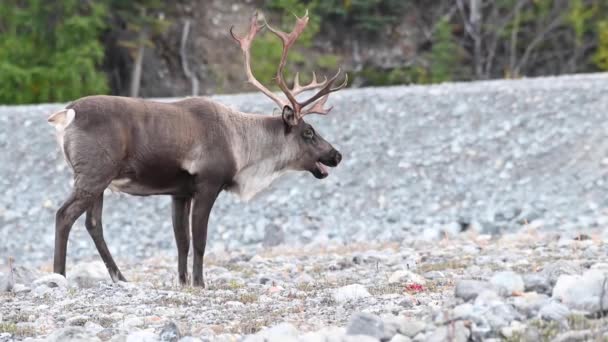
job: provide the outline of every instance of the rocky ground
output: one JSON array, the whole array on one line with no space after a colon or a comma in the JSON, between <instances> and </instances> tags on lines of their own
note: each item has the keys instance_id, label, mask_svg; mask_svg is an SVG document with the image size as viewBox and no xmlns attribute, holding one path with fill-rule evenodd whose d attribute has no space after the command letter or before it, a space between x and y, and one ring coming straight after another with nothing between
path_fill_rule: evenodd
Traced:
<instances>
[{"instance_id":1,"label":"rocky ground","mask_svg":"<svg viewBox=\"0 0 608 342\"><path fill-rule=\"evenodd\" d=\"M104 204L104 228L109 247L130 283L111 284L80 219L71 233L68 251L68 280L51 274L54 212L69 191L70 176L45 118L61 104L0 107L0 291L0 341L31 338L58 340L204 340L349 341L542 340L575 341L607 339L604 315L608 301L608 231L608 123L606 119L608 74L598 74L524 80L345 90L330 100L335 107L330 116L310 118L317 130L344 153L344 161L326 180L318 181L308 174L292 174L278 181L250 203L241 203L230 195L221 195L211 217L206 269L207 290L176 286L176 261L168 198L138 198L109 193ZM272 113L272 104L259 94L216 96L217 100L245 111Z\"/></svg>"},{"instance_id":2,"label":"rocky ground","mask_svg":"<svg viewBox=\"0 0 608 342\"><path fill-rule=\"evenodd\" d=\"M422 86L354 89L340 91L329 99L335 108L329 116L309 116L318 131L344 153L343 163L321 182L308 173L286 175L249 203L242 203L230 194L221 194L210 217L210 246L236 248L284 243L294 245L328 241L349 243L373 240L399 241L413 234L421 234L432 240L443 231L452 234L468 229L489 233L516 230L527 222L537 221L544 229L567 231L605 225L608 221L608 125L606 120L608 73L562 77ZM37 266L52 256L54 213L69 194L71 176L56 145L53 130L46 122L47 115L63 105L47 104L31 106L0 106L0 245L0 255L13 256L19 264ZM170 200L165 197L142 198L109 193L104 203L104 228L109 247L115 256L135 261L155 256L159 251L176 254L170 217ZM216 96L217 100L245 111L272 114L272 102L259 93L229 96ZM98 255L81 219L72 231L67 259L75 260Z\"/></svg>"},{"instance_id":3,"label":"rocky ground","mask_svg":"<svg viewBox=\"0 0 608 342\"><path fill-rule=\"evenodd\" d=\"M532 226L526 226L522 231L497 238L471 233L429 241L417 238L408 238L399 243L311 244L300 248L286 247L263 248L253 251L214 251L207 257L205 275L208 289L176 286L175 258L160 256L123 267L130 282L112 284L102 264L96 261L68 265L68 279L48 272L50 264L35 270L16 265L11 275L5 268L2 287L10 287L10 292L0 292L0 341L45 339L49 341L397 341L602 341L608 340L608 321L603 317L608 305L608 264L605 257L608 252L608 233L599 231L568 234L542 233Z\"/></svg>"}]
</instances>

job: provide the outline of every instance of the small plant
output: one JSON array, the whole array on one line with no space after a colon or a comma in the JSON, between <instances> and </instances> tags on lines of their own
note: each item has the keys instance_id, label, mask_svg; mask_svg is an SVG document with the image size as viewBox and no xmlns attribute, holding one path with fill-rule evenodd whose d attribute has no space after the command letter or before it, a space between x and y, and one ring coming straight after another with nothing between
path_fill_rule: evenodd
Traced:
<instances>
[{"instance_id":1,"label":"small plant","mask_svg":"<svg viewBox=\"0 0 608 342\"><path fill-rule=\"evenodd\" d=\"M258 298L259 298L257 294L253 293L243 293L241 294L240 295L238 301L244 304L248 304L252 303L257 302Z\"/></svg>"},{"instance_id":2,"label":"small plant","mask_svg":"<svg viewBox=\"0 0 608 342\"><path fill-rule=\"evenodd\" d=\"M13 337L17 337L21 338L34 336L36 335L36 331L33 327L29 326L18 326L17 324L10 322L5 323L0 323L0 333L10 333Z\"/></svg>"}]
</instances>

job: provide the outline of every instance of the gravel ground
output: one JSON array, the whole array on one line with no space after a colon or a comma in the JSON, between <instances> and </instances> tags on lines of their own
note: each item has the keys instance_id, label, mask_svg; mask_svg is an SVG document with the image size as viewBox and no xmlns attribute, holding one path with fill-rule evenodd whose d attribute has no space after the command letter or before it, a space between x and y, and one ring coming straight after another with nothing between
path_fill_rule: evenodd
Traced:
<instances>
[{"instance_id":1,"label":"gravel ground","mask_svg":"<svg viewBox=\"0 0 608 342\"><path fill-rule=\"evenodd\" d=\"M286 246L258 249L252 252L216 251L208 255L205 274L208 288L204 290L176 286L175 258L159 255L124 268L129 283L112 284L103 265L99 261L79 263L68 268L68 278L49 273L50 263L35 270L16 265L10 279L7 269L0 269L0 280L14 279L11 292L0 292L0 341L44 339L48 341L127 341L134 342L161 341L246 341L250 342L321 341L403 342L412 341L605 341L608 337L608 319L599 317L606 311L608 272L605 256L608 251L608 231L591 230L577 235L545 233L528 226L518 233L505 234L498 238L469 232L435 241L407 237L402 242L308 245L297 248Z\"/></svg>"},{"instance_id":2,"label":"gravel ground","mask_svg":"<svg viewBox=\"0 0 608 342\"><path fill-rule=\"evenodd\" d=\"M333 95L334 110L330 116L310 118L321 133L344 153L344 162L326 179L320 182L307 173L287 175L249 203L242 203L230 194L221 194L210 220L210 248L252 248L284 242L294 246L315 242L349 243L373 240L398 242L414 234L433 240L440 234L454 234L465 229L491 233L513 231L528 221L546 229L564 230L602 226L607 222L608 121L606 117L608 73L562 77L425 86L407 86L345 90ZM54 212L68 194L71 176L55 143L52 129L45 118L61 104L45 104L32 106L0 106L0 113L0 227L0 256L14 256L18 264L38 266L52 257ZM110 249L117 258L134 261L155 256L161 252L175 255L169 201L166 197L137 198L118 194L108 194L104 207L104 227ZM98 255L80 219L71 235L67 260L83 260ZM229 96L216 96L217 100L245 111L268 113L272 112L272 103L259 93Z\"/></svg>"}]
</instances>

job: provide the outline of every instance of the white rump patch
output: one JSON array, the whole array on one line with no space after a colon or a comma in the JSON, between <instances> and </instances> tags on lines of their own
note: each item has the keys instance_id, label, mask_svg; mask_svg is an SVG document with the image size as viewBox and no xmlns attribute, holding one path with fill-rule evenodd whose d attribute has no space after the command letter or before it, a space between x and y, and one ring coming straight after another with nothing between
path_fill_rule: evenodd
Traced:
<instances>
[{"instance_id":1,"label":"white rump patch","mask_svg":"<svg viewBox=\"0 0 608 342\"><path fill-rule=\"evenodd\" d=\"M65 129L72 123L75 118L75 111L72 109L63 109L52 114L47 120L51 125L55 127L56 131L56 136L58 144L68 165L72 167L70 162L65 152L64 141L65 133Z\"/></svg>"},{"instance_id":2,"label":"white rump patch","mask_svg":"<svg viewBox=\"0 0 608 342\"><path fill-rule=\"evenodd\" d=\"M57 131L64 131L67 126L74 120L75 116L75 111L72 109L63 109L59 111L52 114L47 120L49 123L55 127Z\"/></svg>"}]
</instances>

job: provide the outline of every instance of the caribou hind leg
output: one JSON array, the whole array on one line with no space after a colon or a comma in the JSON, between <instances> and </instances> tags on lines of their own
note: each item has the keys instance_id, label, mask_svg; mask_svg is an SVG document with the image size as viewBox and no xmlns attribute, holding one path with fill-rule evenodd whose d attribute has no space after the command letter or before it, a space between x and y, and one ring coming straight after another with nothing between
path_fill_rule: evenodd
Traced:
<instances>
[{"instance_id":1,"label":"caribou hind leg","mask_svg":"<svg viewBox=\"0 0 608 342\"><path fill-rule=\"evenodd\" d=\"M108 271L113 282L122 281L126 281L125 277L122 274L116 264L106 244L103 234L102 218L103 202L103 193L96 197L91 206L87 209L86 216L85 225L96 246L97 249Z\"/></svg>"},{"instance_id":2,"label":"caribou hind leg","mask_svg":"<svg viewBox=\"0 0 608 342\"><path fill-rule=\"evenodd\" d=\"M74 223L92 204L95 199L96 195L75 187L69 197L56 213L54 262L54 272L65 276L66 264L66 259L67 245L70 231Z\"/></svg>"},{"instance_id":3,"label":"caribou hind leg","mask_svg":"<svg viewBox=\"0 0 608 342\"><path fill-rule=\"evenodd\" d=\"M180 285L186 285L188 282L188 277L187 262L190 244L190 215L191 199L183 197L172 197L172 220L178 253L178 272Z\"/></svg>"}]
</instances>

